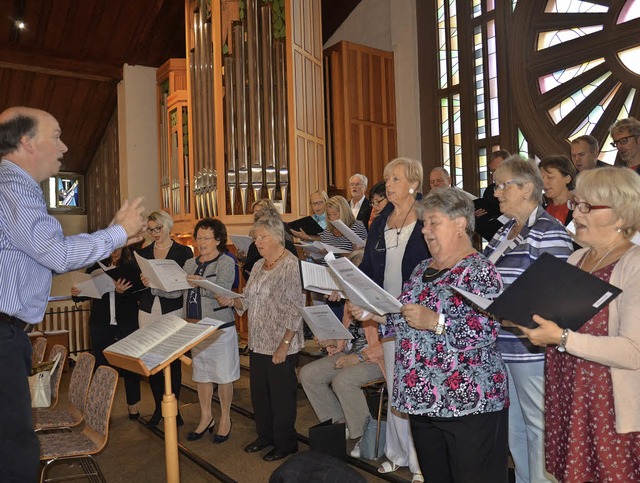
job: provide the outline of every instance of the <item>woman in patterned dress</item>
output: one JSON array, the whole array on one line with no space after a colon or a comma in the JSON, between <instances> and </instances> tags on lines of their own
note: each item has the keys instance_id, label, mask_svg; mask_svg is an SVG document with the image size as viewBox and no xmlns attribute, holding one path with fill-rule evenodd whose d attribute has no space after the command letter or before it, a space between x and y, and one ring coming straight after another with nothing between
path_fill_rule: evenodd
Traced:
<instances>
[{"instance_id":1,"label":"woman in patterned dress","mask_svg":"<svg viewBox=\"0 0 640 483\"><path fill-rule=\"evenodd\" d=\"M540 325L535 329L521 329L534 344L546 347L545 404L545 445L546 467L561 483L604 482L625 482L640 481L640 323L640 248L629 240L640 228L640 176L626 168L602 168L581 173L577 180L575 195L569 202L573 210L577 242L587 247L574 253L568 262L622 289L622 293L576 332L561 328L554 322L535 315L532 319Z\"/></svg>"},{"instance_id":2,"label":"woman in patterned dress","mask_svg":"<svg viewBox=\"0 0 640 483\"><path fill-rule=\"evenodd\" d=\"M456 287L485 297L501 292L502 285L497 270L485 257L474 250L471 243L474 226L474 207L467 195L453 187L432 190L424 200L417 202L418 217L425 223L422 232L432 256L416 266L399 299L403 306L400 313L377 319L381 323L393 324L396 336L396 350L392 401L396 410L409 414L412 434L421 469L430 482L466 481L496 483L507 481L507 428L508 386L506 369L496 345L499 322L480 312L451 287ZM351 307L352 316L362 318L363 310Z\"/></svg>"}]
</instances>

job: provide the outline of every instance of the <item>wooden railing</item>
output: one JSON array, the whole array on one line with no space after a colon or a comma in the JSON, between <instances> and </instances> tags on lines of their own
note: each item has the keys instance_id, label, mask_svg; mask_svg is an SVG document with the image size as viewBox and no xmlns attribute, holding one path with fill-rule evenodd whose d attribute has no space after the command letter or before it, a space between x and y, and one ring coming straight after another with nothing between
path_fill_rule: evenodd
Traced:
<instances>
[{"instance_id":1,"label":"wooden railing","mask_svg":"<svg viewBox=\"0 0 640 483\"><path fill-rule=\"evenodd\" d=\"M36 325L35 330L46 333L52 331L67 330L69 333L69 353L74 354L91 349L89 328L90 302L74 303L60 305L59 301L54 307L51 303L46 312L42 322Z\"/></svg>"}]
</instances>

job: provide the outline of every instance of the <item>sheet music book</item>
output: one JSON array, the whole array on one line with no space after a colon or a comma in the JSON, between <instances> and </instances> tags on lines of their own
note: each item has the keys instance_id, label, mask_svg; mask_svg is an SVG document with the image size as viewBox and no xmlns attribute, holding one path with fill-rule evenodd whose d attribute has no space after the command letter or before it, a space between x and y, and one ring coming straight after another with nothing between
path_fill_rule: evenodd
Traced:
<instances>
[{"instance_id":1,"label":"sheet music book","mask_svg":"<svg viewBox=\"0 0 640 483\"><path fill-rule=\"evenodd\" d=\"M137 265L132 264L121 266L115 266L107 267L99 261L99 265L106 274L114 280L125 279L133 285L129 290L135 292L146 289L140 278L141 271Z\"/></svg>"},{"instance_id":2,"label":"sheet music book","mask_svg":"<svg viewBox=\"0 0 640 483\"><path fill-rule=\"evenodd\" d=\"M340 254L345 254L350 253L350 251L327 244L320 241L317 241L309 243L296 243L295 245L311 253L312 257L315 254L320 256L313 258L322 258L328 252Z\"/></svg>"},{"instance_id":3,"label":"sheet music book","mask_svg":"<svg viewBox=\"0 0 640 483\"><path fill-rule=\"evenodd\" d=\"M238 251L242 251L246 254L248 251L250 246L254 241L252 237L245 235L236 235L230 234L229 236L232 242L236 247Z\"/></svg>"},{"instance_id":4,"label":"sheet music book","mask_svg":"<svg viewBox=\"0 0 640 483\"><path fill-rule=\"evenodd\" d=\"M345 298L345 294L341 291L339 286L333 278L328 268L324 266L304 261L300 261L300 270L303 288L315 292L329 295L333 292L339 292L342 298Z\"/></svg>"},{"instance_id":5,"label":"sheet music book","mask_svg":"<svg viewBox=\"0 0 640 483\"><path fill-rule=\"evenodd\" d=\"M151 371L170 359L177 354L181 354L187 350L190 345L194 345L204 336L217 330L217 326L208 323L200 324L190 323L174 315L161 316L150 324L138 330L104 349L105 356L109 359L109 354L115 354L141 360L147 370Z\"/></svg>"},{"instance_id":6,"label":"sheet music book","mask_svg":"<svg viewBox=\"0 0 640 483\"><path fill-rule=\"evenodd\" d=\"M378 285L354 265L351 261L346 258L335 259L331 260L330 257L325 257L328 267L336 281L349 300L358 306L372 313L380 315L385 315L389 313L399 313L402 306L398 300Z\"/></svg>"},{"instance_id":7,"label":"sheet music book","mask_svg":"<svg viewBox=\"0 0 640 483\"><path fill-rule=\"evenodd\" d=\"M318 306L300 307L299 308L305 321L313 333L319 340L340 339L353 339L353 335L347 330L328 305L316 305Z\"/></svg>"},{"instance_id":8,"label":"sheet music book","mask_svg":"<svg viewBox=\"0 0 640 483\"><path fill-rule=\"evenodd\" d=\"M101 269L97 269L90 273L74 272L72 274L73 285L80 291L80 296L88 297L96 299L102 298L105 293L114 292L115 290L115 286L113 280Z\"/></svg>"},{"instance_id":9,"label":"sheet music book","mask_svg":"<svg viewBox=\"0 0 640 483\"><path fill-rule=\"evenodd\" d=\"M545 252L519 276L511 285L492 301L452 286L451 288L457 291L480 308L500 318L512 321L518 325L534 329L537 325L532 319L532 315L536 314L555 322L561 327L576 331L603 308L620 294L622 290L570 264Z\"/></svg>"},{"instance_id":10,"label":"sheet music book","mask_svg":"<svg viewBox=\"0 0 640 483\"><path fill-rule=\"evenodd\" d=\"M349 227L345 223L340 220L330 221L333 226L353 244L353 249L365 247L366 241L361 238Z\"/></svg>"},{"instance_id":11,"label":"sheet music book","mask_svg":"<svg viewBox=\"0 0 640 483\"><path fill-rule=\"evenodd\" d=\"M317 236L324 230L316 221L312 216L307 216L288 223L288 227L293 230L298 231L303 230L308 235Z\"/></svg>"},{"instance_id":12,"label":"sheet music book","mask_svg":"<svg viewBox=\"0 0 640 483\"><path fill-rule=\"evenodd\" d=\"M190 289L191 287L186 279L187 274L174 260L166 259L146 259L135 253L135 257L143 275L149 280L149 287L159 289L165 292L170 292L180 290Z\"/></svg>"},{"instance_id":13,"label":"sheet music book","mask_svg":"<svg viewBox=\"0 0 640 483\"><path fill-rule=\"evenodd\" d=\"M193 283L198 286L207 290L217 295L223 296L229 298L242 298L244 295L239 294L207 280L194 280Z\"/></svg>"}]
</instances>

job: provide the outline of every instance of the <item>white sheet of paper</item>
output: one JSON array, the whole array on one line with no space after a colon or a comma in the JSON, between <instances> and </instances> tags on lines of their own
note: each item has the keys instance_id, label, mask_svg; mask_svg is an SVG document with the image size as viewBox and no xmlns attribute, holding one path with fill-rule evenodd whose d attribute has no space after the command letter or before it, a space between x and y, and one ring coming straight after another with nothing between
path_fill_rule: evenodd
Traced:
<instances>
[{"instance_id":1,"label":"white sheet of paper","mask_svg":"<svg viewBox=\"0 0 640 483\"><path fill-rule=\"evenodd\" d=\"M303 261L300 262L303 287L304 289L329 295L333 292L339 292L342 298L345 298L338 285L331 275L331 273L327 267Z\"/></svg>"},{"instance_id":2,"label":"white sheet of paper","mask_svg":"<svg viewBox=\"0 0 640 483\"><path fill-rule=\"evenodd\" d=\"M358 306L378 315L385 315L389 313L399 313L402 305L398 300L374 282L354 265L351 261L346 258L339 258L341 259L327 260L328 266L342 290L346 295L348 299Z\"/></svg>"},{"instance_id":3,"label":"white sheet of paper","mask_svg":"<svg viewBox=\"0 0 640 483\"><path fill-rule=\"evenodd\" d=\"M330 221L330 223L341 233L353 244L354 248L360 248L365 247L366 241L362 239L349 227L345 223L340 220Z\"/></svg>"},{"instance_id":4,"label":"white sheet of paper","mask_svg":"<svg viewBox=\"0 0 640 483\"><path fill-rule=\"evenodd\" d=\"M207 280L194 280L193 283L198 286L207 290L217 295L223 296L229 298L241 298L244 296L242 295L227 289Z\"/></svg>"},{"instance_id":5,"label":"white sheet of paper","mask_svg":"<svg viewBox=\"0 0 640 483\"><path fill-rule=\"evenodd\" d=\"M348 331L334 313L328 305L318 305L317 306L299 307L304 319L313 333L319 340L338 339L353 339L353 335Z\"/></svg>"},{"instance_id":6,"label":"white sheet of paper","mask_svg":"<svg viewBox=\"0 0 640 483\"><path fill-rule=\"evenodd\" d=\"M167 292L190 289L191 287L186 279L186 273L174 260L164 259L146 259L135 253L135 257L142 273L149 281L149 286Z\"/></svg>"},{"instance_id":7,"label":"white sheet of paper","mask_svg":"<svg viewBox=\"0 0 640 483\"><path fill-rule=\"evenodd\" d=\"M253 238L249 236L245 235L236 235L230 234L229 236L232 242L236 247L238 251L242 251L246 254L250 246L253 242Z\"/></svg>"},{"instance_id":8,"label":"white sheet of paper","mask_svg":"<svg viewBox=\"0 0 640 483\"><path fill-rule=\"evenodd\" d=\"M351 253L347 250L343 249L318 241L311 243L300 243L294 244L310 253L313 258L318 259L323 257L325 253L329 252L341 254Z\"/></svg>"},{"instance_id":9,"label":"white sheet of paper","mask_svg":"<svg viewBox=\"0 0 640 483\"><path fill-rule=\"evenodd\" d=\"M116 342L105 349L107 351L127 355L133 357L139 358L161 340L169 336L188 323L179 317L172 315L160 316L143 328L139 329L132 334Z\"/></svg>"},{"instance_id":10,"label":"white sheet of paper","mask_svg":"<svg viewBox=\"0 0 640 483\"><path fill-rule=\"evenodd\" d=\"M79 295L96 299L100 299L106 293L115 291L115 285L112 279L107 275L101 269L97 269L89 274L81 272L74 272L72 275L73 285L80 291Z\"/></svg>"}]
</instances>

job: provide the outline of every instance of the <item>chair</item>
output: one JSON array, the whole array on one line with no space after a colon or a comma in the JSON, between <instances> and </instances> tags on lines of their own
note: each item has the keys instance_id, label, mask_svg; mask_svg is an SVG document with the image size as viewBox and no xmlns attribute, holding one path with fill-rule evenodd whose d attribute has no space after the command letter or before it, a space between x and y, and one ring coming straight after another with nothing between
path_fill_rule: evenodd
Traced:
<instances>
[{"instance_id":1,"label":"chair","mask_svg":"<svg viewBox=\"0 0 640 483\"><path fill-rule=\"evenodd\" d=\"M382 418L384 414L383 412L383 408L385 400L386 388L386 381L383 377L379 379L372 381L360 387L364 392L371 415L373 417L377 419L376 439L375 454L378 454Z\"/></svg>"},{"instance_id":2,"label":"chair","mask_svg":"<svg viewBox=\"0 0 640 483\"><path fill-rule=\"evenodd\" d=\"M59 391L60 383L67 355L67 347L57 344L51 348L50 355L50 359L54 360L59 353L60 359L55 371L51 374L51 406L44 408L33 408L34 412L47 411L54 409L58 402Z\"/></svg>"},{"instance_id":3,"label":"chair","mask_svg":"<svg viewBox=\"0 0 640 483\"><path fill-rule=\"evenodd\" d=\"M47 339L44 337L38 337L33 344L32 351L32 366L43 362L46 350L47 344Z\"/></svg>"},{"instance_id":4,"label":"chair","mask_svg":"<svg viewBox=\"0 0 640 483\"><path fill-rule=\"evenodd\" d=\"M72 374L68 392L68 404L63 408L33 413L34 425L35 430L50 429L75 426L82 422L90 383L95 363L95 357L87 352L83 352L78 358Z\"/></svg>"},{"instance_id":5,"label":"chair","mask_svg":"<svg viewBox=\"0 0 640 483\"><path fill-rule=\"evenodd\" d=\"M91 481L106 481L97 463L92 455L99 453L107 445L109 420L118 379L118 374L116 370L107 366L100 366L96 371L91 383L87 400L85 414L85 425L80 429L76 427L67 432L44 433L37 433L40 445L40 459L43 464L39 482L74 479L83 476ZM47 472L55 462L77 460L80 464L82 474L50 479L46 478Z\"/></svg>"}]
</instances>

